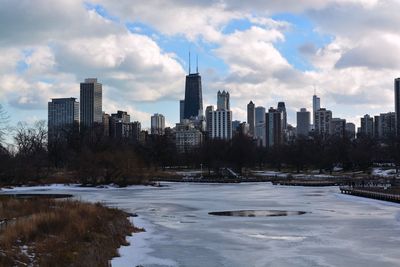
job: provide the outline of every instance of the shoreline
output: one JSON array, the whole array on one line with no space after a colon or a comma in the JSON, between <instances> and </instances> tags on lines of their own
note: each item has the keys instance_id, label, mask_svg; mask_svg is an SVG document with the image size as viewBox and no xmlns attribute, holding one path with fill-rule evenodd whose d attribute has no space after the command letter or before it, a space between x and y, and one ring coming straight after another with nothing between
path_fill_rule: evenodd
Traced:
<instances>
[{"instance_id":1,"label":"shoreline","mask_svg":"<svg viewBox=\"0 0 400 267\"><path fill-rule=\"evenodd\" d=\"M106 206L102 204L63 198L58 198L58 194L17 194L14 189L14 194L1 194L0 201L0 248L2 252L0 256L0 265L7 266L23 264L27 266L35 265L56 266L64 266L88 264L92 266L106 266L109 261L117 256L120 247L127 244L127 237L144 230L134 225L132 215L122 210Z\"/></svg>"}]
</instances>

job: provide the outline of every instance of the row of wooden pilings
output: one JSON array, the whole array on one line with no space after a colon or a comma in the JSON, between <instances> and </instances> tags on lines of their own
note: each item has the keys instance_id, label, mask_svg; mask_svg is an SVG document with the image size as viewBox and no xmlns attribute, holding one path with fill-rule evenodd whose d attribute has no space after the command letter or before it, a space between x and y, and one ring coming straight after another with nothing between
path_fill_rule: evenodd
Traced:
<instances>
[{"instance_id":1,"label":"row of wooden pilings","mask_svg":"<svg viewBox=\"0 0 400 267\"><path fill-rule=\"evenodd\" d=\"M387 201L393 202L400 203L400 195L396 194L392 194L380 192L377 192L366 189L355 188L347 186L341 186L340 189L341 193L351 195L369 198Z\"/></svg>"}]
</instances>

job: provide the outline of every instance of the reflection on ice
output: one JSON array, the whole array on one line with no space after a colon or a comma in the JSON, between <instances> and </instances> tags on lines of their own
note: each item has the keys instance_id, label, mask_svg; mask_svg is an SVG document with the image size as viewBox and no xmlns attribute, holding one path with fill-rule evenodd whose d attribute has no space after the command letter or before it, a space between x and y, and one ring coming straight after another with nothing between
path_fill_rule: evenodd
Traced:
<instances>
[{"instance_id":1,"label":"reflection on ice","mask_svg":"<svg viewBox=\"0 0 400 267\"><path fill-rule=\"evenodd\" d=\"M249 236L251 237L263 239L277 240L286 241L290 241L294 242L298 241L302 241L307 237L297 236L271 236L264 234L250 234Z\"/></svg>"},{"instance_id":2,"label":"reflection on ice","mask_svg":"<svg viewBox=\"0 0 400 267\"><path fill-rule=\"evenodd\" d=\"M246 217L268 217L283 216L302 215L307 213L308 212L300 211L293 211L273 210L240 210L236 211L227 211L211 212L207 213L211 215L222 216L227 216Z\"/></svg>"}]
</instances>

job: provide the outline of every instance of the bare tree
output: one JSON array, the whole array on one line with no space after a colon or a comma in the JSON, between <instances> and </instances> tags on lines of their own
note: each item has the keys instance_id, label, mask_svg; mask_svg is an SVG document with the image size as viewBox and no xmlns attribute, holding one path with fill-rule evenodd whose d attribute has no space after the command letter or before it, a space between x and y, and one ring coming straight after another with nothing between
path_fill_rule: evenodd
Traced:
<instances>
[{"instance_id":1,"label":"bare tree","mask_svg":"<svg viewBox=\"0 0 400 267\"><path fill-rule=\"evenodd\" d=\"M0 145L2 145L9 130L8 124L9 122L9 117L8 113L4 110L3 106L0 103Z\"/></svg>"}]
</instances>

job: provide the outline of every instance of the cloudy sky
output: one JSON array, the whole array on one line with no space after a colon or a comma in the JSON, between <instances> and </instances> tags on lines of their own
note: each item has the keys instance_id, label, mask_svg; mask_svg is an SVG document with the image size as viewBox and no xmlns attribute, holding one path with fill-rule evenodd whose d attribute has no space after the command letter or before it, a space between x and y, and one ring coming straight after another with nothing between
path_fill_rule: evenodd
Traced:
<instances>
[{"instance_id":1,"label":"cloudy sky","mask_svg":"<svg viewBox=\"0 0 400 267\"><path fill-rule=\"evenodd\" d=\"M278 101L286 101L289 122L295 125L295 112L302 107L310 108L314 87L320 96L322 106L332 110L334 117L341 117L358 124L359 117L365 113L376 114L394 110L393 97L393 79L400 75L400 15L400 2L396 0L281 0L277 1L255 0L201 0L117 0L56 0L0 0L0 102L9 113L12 123L47 119L47 103L51 97L79 97L79 84L85 77L97 77L103 85L103 109L109 114L119 109L128 111L134 120L139 120L147 128L152 113L163 113L170 126L179 120L179 101L184 95L184 80L188 67L188 51L199 56L199 70L202 76L204 105L216 104L216 91L229 89L234 119L245 120L247 103L252 99L257 106L274 107Z\"/></svg>"}]
</instances>

